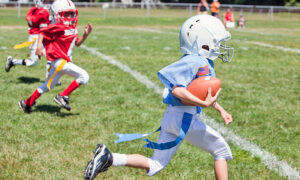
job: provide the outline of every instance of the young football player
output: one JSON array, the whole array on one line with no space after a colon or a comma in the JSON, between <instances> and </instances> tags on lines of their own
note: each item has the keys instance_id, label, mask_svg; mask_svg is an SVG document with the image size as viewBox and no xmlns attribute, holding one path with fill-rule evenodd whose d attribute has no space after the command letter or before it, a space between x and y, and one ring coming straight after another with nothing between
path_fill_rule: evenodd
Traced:
<instances>
[{"instance_id":1,"label":"young football player","mask_svg":"<svg viewBox=\"0 0 300 180\"><path fill-rule=\"evenodd\" d=\"M38 41L38 47L36 52L37 56L42 54L41 44L43 44L46 50L46 56L49 61L51 61L51 69L48 77L46 81L34 91L32 95L28 99L20 101L19 104L20 108L26 113L30 113L34 104L36 99L40 97L43 93L47 92L54 87L61 77L65 74L72 76L76 78L66 89L57 95L54 99L54 101L67 110L71 110L69 103L69 95L82 84L86 84L89 80L89 76L87 72L78 66L72 63L72 53L74 45L79 46L83 43L92 30L92 25L89 23L85 26L84 33L81 37L78 37L77 23L78 19L78 11L75 7L74 3L70 0L57 0L52 4L51 9L54 14L54 18L55 24L50 24L47 28L41 29Z\"/></svg>"},{"instance_id":2,"label":"young football player","mask_svg":"<svg viewBox=\"0 0 300 180\"><path fill-rule=\"evenodd\" d=\"M97 174L106 170L111 166L124 166L145 169L148 176L153 176L165 168L178 149L183 139L204 150L211 154L214 158L215 163L214 167L216 179L228 179L227 160L232 160L232 154L230 148L224 139L220 134L200 120L198 115L204 107L211 107L218 111L226 124L232 123L232 116L216 101L220 92L220 89L213 98L210 89L204 102L185 89L193 79L204 76L215 76L215 73L213 60L218 57L226 62L230 62L233 56L233 48L226 46L225 42L231 38L230 34L219 19L215 17L207 15L197 15L190 18L182 25L180 33L180 46L181 52L185 55L178 61L165 67L158 72L158 77L167 90L165 91L163 102L168 106L161 123L161 132L157 143L144 139L149 143L144 147L155 148L154 155L150 158L137 154L126 155L128 154L111 153L105 145L99 144L95 149L93 158L89 162L85 170L84 177L87 180L94 179ZM121 138L126 139L130 139L128 134L122 134ZM183 101L194 106L188 106L182 103Z\"/></svg>"},{"instance_id":3,"label":"young football player","mask_svg":"<svg viewBox=\"0 0 300 180\"><path fill-rule=\"evenodd\" d=\"M25 19L28 23L28 32L29 36L28 41L32 43L29 47L29 57L24 59L16 59L10 56L7 57L5 69L8 73L12 67L17 65L21 65L29 67L33 67L37 65L39 57L35 54L37 47L37 40L41 29L42 29L48 26L51 22L49 16L48 8L47 7L43 5L43 0L34 0L35 4L35 7L32 7L28 12ZM49 60L46 65L46 79L48 75L48 70L50 66L51 62ZM42 45L42 47L44 53L44 48Z\"/></svg>"}]
</instances>

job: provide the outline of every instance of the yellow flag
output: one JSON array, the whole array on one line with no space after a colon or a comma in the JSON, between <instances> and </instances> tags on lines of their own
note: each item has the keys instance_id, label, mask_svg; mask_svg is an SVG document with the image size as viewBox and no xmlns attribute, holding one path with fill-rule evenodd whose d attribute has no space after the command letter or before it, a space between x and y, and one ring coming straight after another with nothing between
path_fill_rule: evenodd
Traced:
<instances>
[{"instance_id":1,"label":"yellow flag","mask_svg":"<svg viewBox=\"0 0 300 180\"><path fill-rule=\"evenodd\" d=\"M33 38L33 41L27 41L20 44L16 44L13 48L16 49L18 49L30 46L30 45L36 41L36 38Z\"/></svg>"}]
</instances>

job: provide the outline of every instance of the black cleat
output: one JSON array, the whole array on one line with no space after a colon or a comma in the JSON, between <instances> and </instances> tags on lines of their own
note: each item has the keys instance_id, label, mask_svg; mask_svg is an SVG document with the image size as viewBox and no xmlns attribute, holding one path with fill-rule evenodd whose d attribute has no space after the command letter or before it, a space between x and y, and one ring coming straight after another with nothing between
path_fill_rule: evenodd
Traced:
<instances>
[{"instance_id":1,"label":"black cleat","mask_svg":"<svg viewBox=\"0 0 300 180\"><path fill-rule=\"evenodd\" d=\"M113 161L112 154L107 147L103 144L98 144L96 148L93 152L94 152L94 156L88 163L85 170L84 175L84 180L93 180L98 174L107 170L111 166Z\"/></svg>"},{"instance_id":2,"label":"black cleat","mask_svg":"<svg viewBox=\"0 0 300 180\"><path fill-rule=\"evenodd\" d=\"M20 100L22 101L18 101L20 102L18 103L20 108L22 109L24 113L29 113L27 114L31 113L32 109L32 107L27 105L27 103L26 105L24 100Z\"/></svg>"},{"instance_id":3,"label":"black cleat","mask_svg":"<svg viewBox=\"0 0 300 180\"><path fill-rule=\"evenodd\" d=\"M14 59L10 56L8 56L6 61L5 70L7 72L9 72L12 66L13 68L14 65L12 61Z\"/></svg>"},{"instance_id":4,"label":"black cleat","mask_svg":"<svg viewBox=\"0 0 300 180\"><path fill-rule=\"evenodd\" d=\"M55 86L61 86L62 84L60 80L59 82L57 82Z\"/></svg>"},{"instance_id":5,"label":"black cleat","mask_svg":"<svg viewBox=\"0 0 300 180\"><path fill-rule=\"evenodd\" d=\"M64 96L56 95L56 97L54 99L55 102L65 109L69 111L71 110L71 107L67 104L69 104L69 98L68 96Z\"/></svg>"}]
</instances>

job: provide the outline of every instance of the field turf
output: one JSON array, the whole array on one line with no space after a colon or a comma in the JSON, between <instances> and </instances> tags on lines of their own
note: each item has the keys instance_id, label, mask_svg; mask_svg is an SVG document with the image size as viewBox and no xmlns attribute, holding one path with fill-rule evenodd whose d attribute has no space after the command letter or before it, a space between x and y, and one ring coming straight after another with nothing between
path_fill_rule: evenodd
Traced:
<instances>
[{"instance_id":1,"label":"field turf","mask_svg":"<svg viewBox=\"0 0 300 180\"><path fill-rule=\"evenodd\" d=\"M0 179L82 179L85 165L92 156L92 151L97 143L105 143L113 152L128 153L139 153L150 157L154 150L143 148L144 142L140 140L117 144L113 143L117 138L113 133L141 133L150 132L159 127L166 105L162 104L161 96L136 80L132 76L82 48L74 48L73 61L88 72L90 76L88 84L79 88L70 97L71 113L59 108L53 100L56 94L62 91L74 78L63 75L62 85L41 96L31 114L25 114L18 108L18 101L27 98L45 80L45 58L42 58L37 66L32 68L17 66L8 73L4 71L5 62L8 55L18 58L25 58L28 52L28 48L13 50L12 46L27 40L27 27L24 18L26 11L30 8L22 8L21 17L17 19L17 10L13 8L0 8L0 68L0 92L1 96L0 115ZM221 78L223 90L218 102L233 116L233 123L227 127L241 137L255 144L284 161L299 171L300 167L300 96L299 92L300 86L299 53L281 50L278 46L300 50L300 27L298 14L276 14L273 23L268 14L256 14L244 13L247 20L246 29L241 30L237 29L230 30L233 39L229 44L235 48L235 57L231 64L225 64L218 60L216 62L217 77ZM156 74L160 69L180 58L178 35L181 25L190 14L185 10L153 10L147 19L145 10L127 9L108 9L105 20L101 8L79 8L79 36L83 31L83 26L90 21L95 29L85 42L85 46L96 48L100 52L115 59L146 76L153 82L162 88ZM184 142L168 166L161 172L150 179L214 179L212 156L188 143ZM287 179L264 165L259 158L229 142L234 158L228 165L230 179ZM100 175L97 179L148 179L142 170L123 167L113 168ZM211 109L205 109L203 112L222 124L220 116ZM273 45L273 48L251 44L252 41ZM151 140L156 140L158 134L150 136Z\"/></svg>"}]
</instances>

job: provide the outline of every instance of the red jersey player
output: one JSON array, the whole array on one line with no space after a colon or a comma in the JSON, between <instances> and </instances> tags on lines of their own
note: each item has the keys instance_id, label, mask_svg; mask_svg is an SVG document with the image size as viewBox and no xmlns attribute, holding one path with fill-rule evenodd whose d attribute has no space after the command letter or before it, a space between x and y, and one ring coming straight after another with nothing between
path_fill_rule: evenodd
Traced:
<instances>
[{"instance_id":1,"label":"red jersey player","mask_svg":"<svg viewBox=\"0 0 300 180\"><path fill-rule=\"evenodd\" d=\"M39 57L35 54L37 47L37 40L41 29L45 28L46 27L50 24L49 15L48 9L43 5L42 0L35 0L35 7L32 7L28 12L25 18L28 23L28 32L29 36L28 40L29 42L33 42L29 47L29 57L25 59L16 59L10 56L7 57L5 69L8 73L12 67L16 65L23 65L28 67L32 67L37 65ZM47 77L47 72L48 72L46 69L46 79ZM46 68L47 69L48 69L49 63ZM44 48L42 46L43 50L44 52Z\"/></svg>"},{"instance_id":2,"label":"red jersey player","mask_svg":"<svg viewBox=\"0 0 300 180\"><path fill-rule=\"evenodd\" d=\"M52 24L45 28L40 31L40 35L38 41L38 48L36 52L37 55L41 55L42 52L41 45L43 43L46 50L46 56L49 61L51 61L51 69L48 77L46 81L34 91L32 95L28 99L20 101L19 104L20 108L26 113L30 113L36 99L42 94L52 89L62 76L65 74L72 76L76 78L65 90L57 95L54 99L54 101L64 108L70 111L71 109L69 105L69 94L81 85L87 83L89 79L89 76L87 72L78 66L72 63L72 52L74 45L79 46L83 43L92 30L92 25L88 23L85 27L84 34L80 37L78 37L77 23L78 19L78 12L75 6L71 0L57 0L52 4L51 8L54 14L54 20L55 24Z\"/></svg>"}]
</instances>

